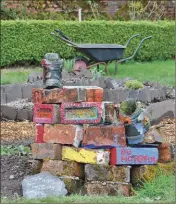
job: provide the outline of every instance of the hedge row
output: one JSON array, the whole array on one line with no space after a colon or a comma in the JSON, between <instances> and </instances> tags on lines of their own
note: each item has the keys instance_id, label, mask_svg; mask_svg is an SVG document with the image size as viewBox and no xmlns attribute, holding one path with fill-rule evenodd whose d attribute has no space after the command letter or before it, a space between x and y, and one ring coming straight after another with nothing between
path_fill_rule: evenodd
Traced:
<instances>
[{"instance_id":1,"label":"hedge row","mask_svg":"<svg viewBox=\"0 0 176 204\"><path fill-rule=\"evenodd\" d=\"M158 59L169 59L174 57L174 22L168 22L164 21L156 22L140 21L136 22L106 21L93 21L89 22L87 21L79 22L61 21L63 22L47 20L39 21L35 20L27 21L18 20L16 21L2 21L1 24L1 65L5 66L21 62L22 61L33 61L40 62L46 52L57 52L64 58L70 58L75 55L79 55L72 48L60 40L56 41L50 34L56 28L60 29L74 41L78 43L108 43L125 44L129 37L134 34L140 33L142 37L133 39L130 45L126 50L125 56L131 55L142 38L148 36L153 35L152 39L146 41L141 48L136 58L139 61L146 61Z\"/></svg>"}]
</instances>

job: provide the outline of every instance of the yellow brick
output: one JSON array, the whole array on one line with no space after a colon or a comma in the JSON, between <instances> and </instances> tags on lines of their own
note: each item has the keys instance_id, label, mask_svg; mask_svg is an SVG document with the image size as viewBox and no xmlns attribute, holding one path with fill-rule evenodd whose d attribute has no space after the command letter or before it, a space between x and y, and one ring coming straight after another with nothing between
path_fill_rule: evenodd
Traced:
<instances>
[{"instance_id":1,"label":"yellow brick","mask_svg":"<svg viewBox=\"0 0 176 204\"><path fill-rule=\"evenodd\" d=\"M81 163L98 164L109 164L109 152L104 150L96 150L80 148L77 148L65 146L62 149L62 160L68 160L75 161Z\"/></svg>"}]
</instances>

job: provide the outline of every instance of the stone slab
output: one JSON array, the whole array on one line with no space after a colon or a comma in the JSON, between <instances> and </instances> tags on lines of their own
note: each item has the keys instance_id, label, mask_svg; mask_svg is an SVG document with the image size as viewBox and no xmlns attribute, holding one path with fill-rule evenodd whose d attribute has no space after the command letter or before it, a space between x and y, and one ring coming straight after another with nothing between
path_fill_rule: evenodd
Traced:
<instances>
[{"instance_id":1,"label":"stone slab","mask_svg":"<svg viewBox=\"0 0 176 204\"><path fill-rule=\"evenodd\" d=\"M17 110L17 115L16 119L20 121L29 120L29 111L25 109L20 109L22 110Z\"/></svg>"},{"instance_id":2,"label":"stone slab","mask_svg":"<svg viewBox=\"0 0 176 204\"><path fill-rule=\"evenodd\" d=\"M13 85L9 85L5 87L5 90L7 103L10 102L15 101L21 99L22 99L22 89L20 84L11 84Z\"/></svg>"},{"instance_id":3,"label":"stone slab","mask_svg":"<svg viewBox=\"0 0 176 204\"><path fill-rule=\"evenodd\" d=\"M2 117L10 120L15 120L17 115L17 112L15 108L5 105L1 105L1 109Z\"/></svg>"}]
</instances>

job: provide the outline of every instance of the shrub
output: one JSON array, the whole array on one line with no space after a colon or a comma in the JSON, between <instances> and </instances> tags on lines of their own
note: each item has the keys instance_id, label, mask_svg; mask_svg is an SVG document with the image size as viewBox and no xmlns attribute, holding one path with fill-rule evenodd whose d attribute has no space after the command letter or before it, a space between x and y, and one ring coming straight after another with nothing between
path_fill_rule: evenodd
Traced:
<instances>
[{"instance_id":1,"label":"shrub","mask_svg":"<svg viewBox=\"0 0 176 204\"><path fill-rule=\"evenodd\" d=\"M139 89L144 87L142 83L136 80L128 80L128 82L127 80L125 84L126 86L127 87L132 89L136 89L134 90Z\"/></svg>"},{"instance_id":2,"label":"shrub","mask_svg":"<svg viewBox=\"0 0 176 204\"><path fill-rule=\"evenodd\" d=\"M141 38L152 35L153 38L144 42L135 60L144 61L160 59L164 60L165 59L174 58L174 22L168 22L164 21L160 22L149 22L145 21L133 22L111 21L85 21L79 22L48 20L31 20L27 21L23 20L17 20L15 21L1 21L1 65L4 66L10 65L21 62L40 62L45 53L55 52L60 54L62 58L71 58L75 55L79 55L72 48L60 40L57 42L50 34L53 30L57 28L63 31L69 38L78 43L108 43L125 44L129 37L134 34L139 33L141 34ZM136 48L140 40L136 38L132 40L130 46L126 50L125 56L131 55Z\"/></svg>"}]
</instances>

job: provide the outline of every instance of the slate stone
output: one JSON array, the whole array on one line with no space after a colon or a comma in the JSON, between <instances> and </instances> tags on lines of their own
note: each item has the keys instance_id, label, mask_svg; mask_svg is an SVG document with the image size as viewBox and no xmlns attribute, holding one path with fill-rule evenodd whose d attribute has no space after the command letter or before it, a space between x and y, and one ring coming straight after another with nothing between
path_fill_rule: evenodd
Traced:
<instances>
[{"instance_id":1,"label":"slate stone","mask_svg":"<svg viewBox=\"0 0 176 204\"><path fill-rule=\"evenodd\" d=\"M150 88L149 87L145 87L141 89L140 88L137 100L142 102L147 103L151 102L151 95Z\"/></svg>"},{"instance_id":2,"label":"slate stone","mask_svg":"<svg viewBox=\"0 0 176 204\"><path fill-rule=\"evenodd\" d=\"M22 86L18 84L11 84L13 85L9 85L5 87L5 91L6 95L7 103L10 102L15 101L21 99L22 99L22 88L21 88Z\"/></svg>"},{"instance_id":3,"label":"slate stone","mask_svg":"<svg viewBox=\"0 0 176 204\"><path fill-rule=\"evenodd\" d=\"M17 110L17 120L22 121L24 120L28 120L29 119L28 114L28 110L22 109L21 110Z\"/></svg>"}]
</instances>

